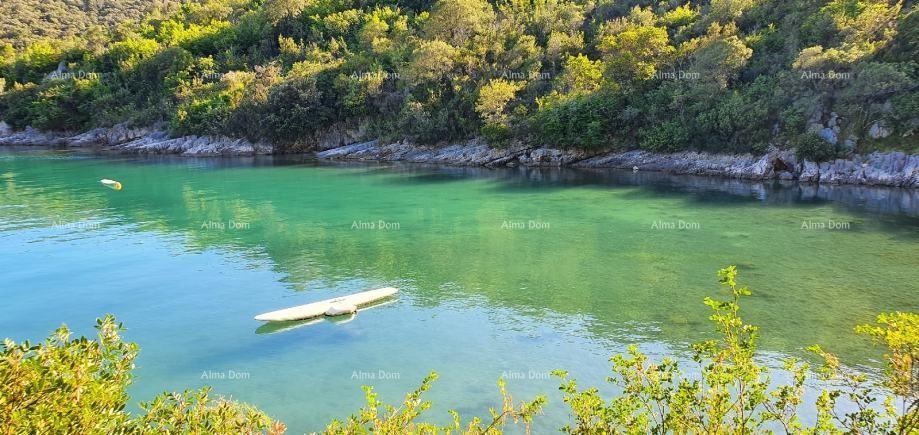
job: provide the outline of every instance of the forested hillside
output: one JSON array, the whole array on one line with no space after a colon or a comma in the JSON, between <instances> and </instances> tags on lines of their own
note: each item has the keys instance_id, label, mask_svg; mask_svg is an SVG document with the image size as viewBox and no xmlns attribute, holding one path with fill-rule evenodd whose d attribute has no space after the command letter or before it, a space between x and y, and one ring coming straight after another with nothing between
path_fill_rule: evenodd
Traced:
<instances>
[{"instance_id":1,"label":"forested hillside","mask_svg":"<svg viewBox=\"0 0 919 435\"><path fill-rule=\"evenodd\" d=\"M561 147L639 148L657 151L692 149L740 152L765 150L770 144L796 148L814 160L880 148L915 149L919 112L919 13L914 2L883 0L728 0L680 1L606 0L447 0L433 1L281 0L212 0L181 5L171 14L152 13L138 23L110 27L100 45L83 38L34 40L19 51L8 46L0 55L0 80L6 81L0 103L0 118L16 127L77 130L127 121L142 125L165 120L175 134L219 133L267 140L293 149L310 148L313 133L336 124L362 125L381 138L431 143L482 136L498 147L514 141ZM31 21L17 14L33 34L42 34Z\"/></svg>"},{"instance_id":2,"label":"forested hillside","mask_svg":"<svg viewBox=\"0 0 919 435\"><path fill-rule=\"evenodd\" d=\"M179 0L3 0L0 4L0 46L8 44L18 48L43 38L50 38L54 39L75 37L95 43L105 42L107 30L121 23L137 21L153 11L167 11L179 4Z\"/></svg>"}]
</instances>

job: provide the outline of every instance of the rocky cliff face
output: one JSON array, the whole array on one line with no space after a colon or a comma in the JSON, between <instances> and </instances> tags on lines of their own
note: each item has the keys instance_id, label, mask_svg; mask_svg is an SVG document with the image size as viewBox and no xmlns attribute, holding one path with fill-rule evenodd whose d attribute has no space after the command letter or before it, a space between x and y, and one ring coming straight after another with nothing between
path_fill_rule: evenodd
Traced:
<instances>
[{"instance_id":1,"label":"rocky cliff face","mask_svg":"<svg viewBox=\"0 0 919 435\"><path fill-rule=\"evenodd\" d=\"M492 167L501 166L605 168L725 177L752 180L793 180L826 184L855 184L915 188L919 187L919 156L898 152L855 155L851 158L819 163L798 160L792 151L774 149L761 156L714 154L688 151L669 154L661 154L642 151L610 152L530 147L520 144L494 149L478 139L441 146L423 146L407 142L381 143L376 140L354 143L358 138L366 135L365 131L340 129L330 131L309 140L318 150L315 157L325 159L390 161ZM143 154L173 154L202 156L271 154L275 150L270 144L220 136L189 136L174 138L158 127L130 128L124 125L95 129L81 134L40 132L31 128L14 133L5 123L0 122L0 145L42 145L85 147L108 151Z\"/></svg>"}]
</instances>

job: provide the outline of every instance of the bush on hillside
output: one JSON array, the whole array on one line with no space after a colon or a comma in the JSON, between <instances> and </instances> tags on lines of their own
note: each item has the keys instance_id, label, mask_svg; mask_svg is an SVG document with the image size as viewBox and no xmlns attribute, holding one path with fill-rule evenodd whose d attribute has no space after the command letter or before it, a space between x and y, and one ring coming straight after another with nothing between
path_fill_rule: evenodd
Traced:
<instances>
[{"instance_id":1,"label":"bush on hillside","mask_svg":"<svg viewBox=\"0 0 919 435\"><path fill-rule=\"evenodd\" d=\"M799 159L803 159L816 162L822 162L836 157L837 153L836 147L821 137L813 133L807 133L798 136L791 142L796 151L796 155Z\"/></svg>"},{"instance_id":2,"label":"bush on hillside","mask_svg":"<svg viewBox=\"0 0 919 435\"><path fill-rule=\"evenodd\" d=\"M649 151L660 152L673 152L682 150L688 148L689 135L685 128L679 123L670 121L672 122L666 122L655 127L647 129L641 132L642 139L639 146L641 148Z\"/></svg>"}]
</instances>

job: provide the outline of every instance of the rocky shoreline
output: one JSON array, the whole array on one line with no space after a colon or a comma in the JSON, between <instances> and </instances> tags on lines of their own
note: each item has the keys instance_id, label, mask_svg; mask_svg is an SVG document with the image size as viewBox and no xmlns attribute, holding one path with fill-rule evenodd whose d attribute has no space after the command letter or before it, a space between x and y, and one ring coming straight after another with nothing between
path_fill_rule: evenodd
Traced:
<instances>
[{"instance_id":1,"label":"rocky shoreline","mask_svg":"<svg viewBox=\"0 0 919 435\"><path fill-rule=\"evenodd\" d=\"M115 152L141 154L172 154L194 156L238 156L268 154L274 153L274 147L266 143L254 143L246 140L220 136L186 136L173 138L162 128L153 127L133 128L120 124L110 128L97 128L84 133L56 132L43 132L30 128L20 131L13 131L5 123L0 123L0 145L9 146L55 146L87 148L102 152Z\"/></svg>"},{"instance_id":2,"label":"rocky shoreline","mask_svg":"<svg viewBox=\"0 0 919 435\"><path fill-rule=\"evenodd\" d=\"M793 151L775 149L758 156L748 154L740 155L716 154L688 151L669 154L661 154L644 151L604 152L525 147L492 148L477 140L441 147L421 146L403 142L384 144L374 141L352 144L317 152L316 156L321 159L362 160L485 166L565 167L651 171L683 175L700 175L752 180L790 180L831 184L848 184L915 188L919 187L919 155L908 155L902 152L874 153L819 163L798 160Z\"/></svg>"},{"instance_id":3,"label":"rocky shoreline","mask_svg":"<svg viewBox=\"0 0 919 435\"><path fill-rule=\"evenodd\" d=\"M798 160L793 151L773 149L762 155L742 155L714 154L690 151L662 154L639 151L601 151L567 150L516 145L504 148L493 148L478 139L441 146L423 146L407 142L381 143L375 140L358 142L355 138L337 137L332 140L321 140L315 156L320 159L421 163L494 167L506 166L590 168L664 172L673 174L710 176L752 180L791 180L803 182L919 188L919 155L909 155L901 152L875 153L820 163ZM5 123L0 123L0 146L60 146L90 148L97 151L143 154L174 154L192 156L231 156L273 154L273 145L222 136L188 136L173 138L160 127L132 128L122 125L77 134L62 132L41 132L30 128L13 132Z\"/></svg>"}]
</instances>

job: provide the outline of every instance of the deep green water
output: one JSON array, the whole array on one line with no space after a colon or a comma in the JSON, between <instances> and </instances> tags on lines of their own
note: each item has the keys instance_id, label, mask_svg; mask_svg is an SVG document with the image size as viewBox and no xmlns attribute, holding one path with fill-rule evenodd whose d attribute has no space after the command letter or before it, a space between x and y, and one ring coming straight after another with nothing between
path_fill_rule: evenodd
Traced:
<instances>
[{"instance_id":1,"label":"deep green water","mask_svg":"<svg viewBox=\"0 0 919 435\"><path fill-rule=\"evenodd\" d=\"M511 169L501 170L375 165L334 165L279 159L101 158L65 152L5 150L0 159L0 337L37 340L64 322L80 333L91 333L95 317L114 312L142 348L132 398L147 399L157 392L211 384L217 392L252 403L287 422L294 433L320 429L332 417L344 417L363 403L361 385L374 385L386 400L395 401L433 369L442 375L428 397L436 402L429 416L446 422L451 407L468 417L499 403L495 381L503 375L516 398L548 393L552 404L537 429L558 428L567 418L548 370L566 368L584 385L601 385L608 372L608 357L635 342L650 354L687 356L687 343L711 337L703 296L719 296L715 270L733 263L755 294L743 304L745 319L762 327L763 358L770 364L785 356L807 357L802 348L817 342L867 373L877 371L880 352L852 332L853 325L870 321L880 311L919 309L919 195L901 190L768 185L644 174ZM350 321L270 328L251 319L257 313L385 285L403 289L395 302L361 312ZM99 185L99 178L115 178L126 186L119 193ZM805 228L832 221L843 228Z\"/></svg>"}]
</instances>

